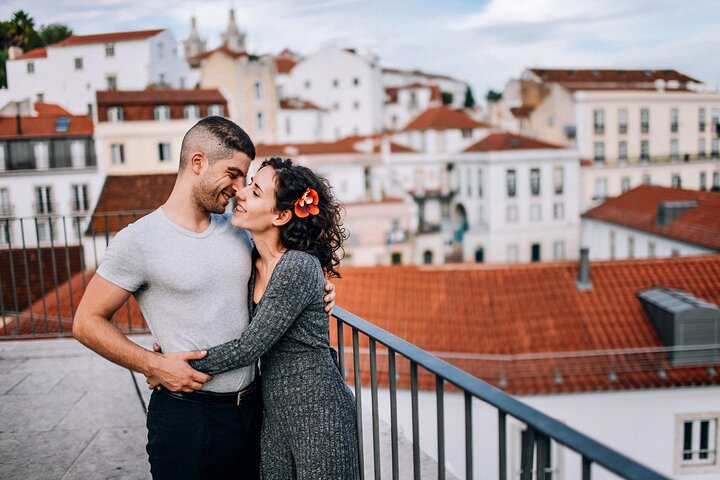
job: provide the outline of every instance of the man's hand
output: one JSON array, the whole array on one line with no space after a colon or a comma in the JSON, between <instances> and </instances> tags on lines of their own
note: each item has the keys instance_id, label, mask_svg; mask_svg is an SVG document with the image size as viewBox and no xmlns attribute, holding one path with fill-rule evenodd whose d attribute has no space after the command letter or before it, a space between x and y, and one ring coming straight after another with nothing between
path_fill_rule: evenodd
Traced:
<instances>
[{"instance_id":1,"label":"man's hand","mask_svg":"<svg viewBox=\"0 0 720 480\"><path fill-rule=\"evenodd\" d=\"M212 379L212 376L203 373L193 369L188 363L189 360L200 359L206 357L207 351L193 351L191 352L175 352L164 354L158 354L154 355L149 368L149 374L146 374L147 382L151 389L156 387L161 384L166 388L172 391L190 392L201 389L205 383Z\"/></svg>"},{"instance_id":2,"label":"man's hand","mask_svg":"<svg viewBox=\"0 0 720 480\"><path fill-rule=\"evenodd\" d=\"M336 296L335 287L333 283L326 279L324 287L325 291L328 292L324 297L325 306L324 308L328 315L332 315L332 311L335 306L335 300Z\"/></svg>"}]
</instances>

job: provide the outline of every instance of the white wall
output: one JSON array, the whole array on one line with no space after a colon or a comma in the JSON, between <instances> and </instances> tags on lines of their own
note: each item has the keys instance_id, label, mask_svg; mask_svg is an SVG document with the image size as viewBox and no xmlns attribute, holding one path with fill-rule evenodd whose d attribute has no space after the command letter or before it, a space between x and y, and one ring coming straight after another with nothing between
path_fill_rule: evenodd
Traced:
<instances>
[{"instance_id":1,"label":"white wall","mask_svg":"<svg viewBox=\"0 0 720 480\"><path fill-rule=\"evenodd\" d=\"M516 397L521 401L560 421L640 463L670 477L678 479L709 480L718 478L718 473L679 475L674 473L676 415L700 412L718 412L720 408L720 387L681 387L669 389L640 390ZM498 418L496 408L473 399L473 422L474 478L498 478ZM446 392L444 405L446 469L460 478L465 478L465 435L464 398L462 394ZM436 392L419 391L420 448L432 458L437 459ZM519 478L519 436L523 425L508 416L508 478ZM581 478L581 459L567 448L562 448L558 458L555 454L555 461L559 460L559 474L552 477L558 480L575 480ZM400 434L412 441L412 425L410 391L398 390L398 422ZM379 389L379 412L381 421L390 424L389 392L385 389ZM598 480L619 478L598 466L593 466L592 478ZM362 399L364 416L371 415L370 387L364 387ZM401 476L412 472L412 465L400 465ZM382 438L381 448L389 450L389 439ZM372 449L364 454L372 457Z\"/></svg>"}]
</instances>

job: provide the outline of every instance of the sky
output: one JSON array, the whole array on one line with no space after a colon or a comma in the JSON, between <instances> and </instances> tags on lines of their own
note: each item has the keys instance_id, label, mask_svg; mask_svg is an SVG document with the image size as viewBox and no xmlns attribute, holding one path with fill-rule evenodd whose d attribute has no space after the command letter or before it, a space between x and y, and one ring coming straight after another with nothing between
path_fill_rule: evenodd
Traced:
<instances>
[{"instance_id":1,"label":"sky","mask_svg":"<svg viewBox=\"0 0 720 480\"><path fill-rule=\"evenodd\" d=\"M247 49L255 54L278 53L285 47L306 56L328 43L378 55L383 66L449 75L470 83L478 100L490 89L501 91L508 80L518 77L525 68L602 68L675 69L718 89L720 85L720 0L415 0L194 0L3 0L0 4L0 19L9 19L14 11L24 8L35 20L36 26L53 23L67 24L77 35L141 29L169 28L179 41L188 35L191 16L196 15L199 30L211 49L220 44L220 34L227 26L230 8L234 7L239 28L247 33Z\"/></svg>"}]
</instances>

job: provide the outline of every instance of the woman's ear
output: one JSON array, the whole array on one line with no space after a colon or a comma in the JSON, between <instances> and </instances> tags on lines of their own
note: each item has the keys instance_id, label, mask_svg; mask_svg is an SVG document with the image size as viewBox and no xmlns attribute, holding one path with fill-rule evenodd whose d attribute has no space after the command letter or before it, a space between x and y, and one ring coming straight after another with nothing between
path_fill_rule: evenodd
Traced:
<instances>
[{"instance_id":1,"label":"woman's ear","mask_svg":"<svg viewBox=\"0 0 720 480\"><path fill-rule=\"evenodd\" d=\"M288 223L292 219L293 213L289 210L285 210L278 213L273 221L273 225L279 227L284 225Z\"/></svg>"}]
</instances>

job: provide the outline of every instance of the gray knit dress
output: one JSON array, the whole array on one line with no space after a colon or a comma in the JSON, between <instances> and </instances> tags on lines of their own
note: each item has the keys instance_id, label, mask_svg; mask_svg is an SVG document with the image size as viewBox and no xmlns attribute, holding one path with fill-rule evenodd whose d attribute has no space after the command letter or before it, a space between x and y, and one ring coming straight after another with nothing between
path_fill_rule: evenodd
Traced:
<instances>
[{"instance_id":1,"label":"gray knit dress","mask_svg":"<svg viewBox=\"0 0 720 480\"><path fill-rule=\"evenodd\" d=\"M261 441L261 467L263 480L343 480L355 480L359 477L358 444L354 397L338 370L329 343L329 326L323 300L324 275L318 259L304 252L289 249L278 262L258 305L253 304L254 274L250 281L249 298L251 323L239 339L208 349L207 358L189 362L193 368L206 373L215 374L251 364L260 358L264 418Z\"/></svg>"}]
</instances>

